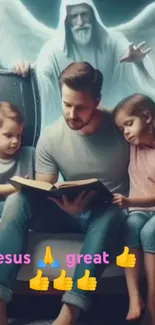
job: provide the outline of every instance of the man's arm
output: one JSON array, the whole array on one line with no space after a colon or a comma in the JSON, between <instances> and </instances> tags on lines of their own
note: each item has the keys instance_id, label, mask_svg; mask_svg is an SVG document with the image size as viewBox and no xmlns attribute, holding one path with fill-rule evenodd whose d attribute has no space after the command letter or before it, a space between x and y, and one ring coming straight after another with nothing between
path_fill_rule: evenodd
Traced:
<instances>
[{"instance_id":1,"label":"man's arm","mask_svg":"<svg viewBox=\"0 0 155 325\"><path fill-rule=\"evenodd\" d=\"M56 183L58 179L58 175L54 174L52 175L44 174L36 172L35 177L36 180L38 181L42 181L47 182L53 184L55 184Z\"/></svg>"}]
</instances>

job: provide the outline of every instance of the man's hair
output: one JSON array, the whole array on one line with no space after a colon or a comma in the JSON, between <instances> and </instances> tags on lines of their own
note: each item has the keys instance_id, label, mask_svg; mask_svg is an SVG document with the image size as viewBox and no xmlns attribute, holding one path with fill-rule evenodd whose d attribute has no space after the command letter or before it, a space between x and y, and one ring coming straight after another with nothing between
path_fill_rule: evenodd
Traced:
<instances>
[{"instance_id":1,"label":"man's hair","mask_svg":"<svg viewBox=\"0 0 155 325\"><path fill-rule=\"evenodd\" d=\"M61 89L64 83L66 85L70 88L76 91L82 91L91 92L93 97L95 98L95 99L100 97L102 85L103 83L103 77L102 73L98 70L93 68L89 63L85 62L74 62L67 66L61 73L59 77L59 81L60 87Z\"/></svg>"},{"instance_id":2,"label":"man's hair","mask_svg":"<svg viewBox=\"0 0 155 325\"><path fill-rule=\"evenodd\" d=\"M141 117L145 111L149 111L154 118L155 116L155 102L148 96L143 94L137 93L127 97L120 102L119 103L115 108L113 111L113 117L116 118L117 114L122 110L126 111L129 116L133 116L133 115Z\"/></svg>"},{"instance_id":3,"label":"man's hair","mask_svg":"<svg viewBox=\"0 0 155 325\"><path fill-rule=\"evenodd\" d=\"M15 121L20 124L25 122L24 121L21 113L13 104L12 104L8 102L5 102L1 101L0 104L0 128L3 124L4 117L5 118L7 118Z\"/></svg>"}]
</instances>

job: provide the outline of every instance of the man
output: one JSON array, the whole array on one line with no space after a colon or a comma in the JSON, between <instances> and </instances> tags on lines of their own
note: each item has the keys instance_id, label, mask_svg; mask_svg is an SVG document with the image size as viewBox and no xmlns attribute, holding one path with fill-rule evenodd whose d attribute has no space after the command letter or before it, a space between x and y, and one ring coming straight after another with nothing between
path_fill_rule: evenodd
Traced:
<instances>
[{"instance_id":1,"label":"man","mask_svg":"<svg viewBox=\"0 0 155 325\"><path fill-rule=\"evenodd\" d=\"M63 117L44 130L38 142L36 150L36 179L42 181L53 183L57 182L59 171L63 175L65 180L77 180L93 178L98 178L113 192L128 193L128 180L127 171L129 156L128 146L114 124L110 113L97 108L100 101L103 78L102 74L99 70L95 70L91 65L85 62L70 64L61 74L59 80L62 97ZM120 233L126 216L120 208L114 205L103 203L98 205L96 194L92 191L87 193L82 192L72 202L64 195L61 200L49 198L49 200L40 200L34 197L30 198L22 193L11 195L6 201L0 227L0 240L1 254L24 254L28 232L30 225L42 231L60 232L86 232L85 238L81 254L100 254L104 251L115 255L120 239ZM69 325L75 322L81 309L85 311L89 307L92 293L91 291L82 291L75 286L78 279L84 276L86 266L84 262L77 265L73 280L74 284L72 290L64 294L63 299L64 304L60 313L54 324L59 325ZM6 324L4 304L11 299L13 287L20 265L8 264L1 264L0 271L0 315L4 315L0 320L0 325ZM86 264L91 276L99 280L106 264L93 264Z\"/></svg>"},{"instance_id":2,"label":"man","mask_svg":"<svg viewBox=\"0 0 155 325\"><path fill-rule=\"evenodd\" d=\"M103 25L96 8L92 0L62 0L60 11L60 21L54 37L44 45L36 62L36 69L37 77L41 99L42 119L42 128L53 122L62 115L61 104L61 96L58 83L58 78L61 71L72 62L79 61L87 61L95 68L99 69L104 74L104 95L101 99L102 104L104 103L105 107L112 107L123 98L133 93L151 91L154 95L154 88L150 85L155 84L153 80L149 81L149 74L145 68L144 64L147 59L146 55L150 50L143 51L140 45L136 47L129 45L128 41L122 34L118 34L108 29ZM27 63L22 63L15 65L15 71L20 74L28 71ZM136 61L136 64L131 63Z\"/></svg>"}]
</instances>

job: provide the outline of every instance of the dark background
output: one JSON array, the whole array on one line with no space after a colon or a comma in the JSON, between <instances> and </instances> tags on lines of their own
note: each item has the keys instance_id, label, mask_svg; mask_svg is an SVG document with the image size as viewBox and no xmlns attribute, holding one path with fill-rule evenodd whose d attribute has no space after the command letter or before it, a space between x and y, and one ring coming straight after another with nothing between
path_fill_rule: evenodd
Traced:
<instances>
[{"instance_id":1,"label":"dark background","mask_svg":"<svg viewBox=\"0 0 155 325\"><path fill-rule=\"evenodd\" d=\"M96 6L105 25L110 26L114 26L120 23L125 22L132 18L149 4L154 1L148 0L93 0ZM56 27L58 22L59 16L59 9L61 0L21 0L36 18L43 22L47 25L52 27Z\"/></svg>"}]
</instances>

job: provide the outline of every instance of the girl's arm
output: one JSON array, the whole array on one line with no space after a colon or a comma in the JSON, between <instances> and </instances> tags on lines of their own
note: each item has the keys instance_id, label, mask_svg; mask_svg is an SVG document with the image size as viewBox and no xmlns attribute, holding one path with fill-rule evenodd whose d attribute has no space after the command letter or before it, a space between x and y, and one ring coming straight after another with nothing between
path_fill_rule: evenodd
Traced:
<instances>
[{"instance_id":1,"label":"girl's arm","mask_svg":"<svg viewBox=\"0 0 155 325\"><path fill-rule=\"evenodd\" d=\"M17 192L18 191L14 188L16 187L14 187L10 184L0 184L0 196L7 196L13 193Z\"/></svg>"},{"instance_id":2,"label":"girl's arm","mask_svg":"<svg viewBox=\"0 0 155 325\"><path fill-rule=\"evenodd\" d=\"M129 205L127 206L132 207L150 207L155 206L155 196L150 196L152 197L140 198L141 197L137 198L139 197L135 198L130 198L132 197L127 198L128 200Z\"/></svg>"},{"instance_id":3,"label":"girl's arm","mask_svg":"<svg viewBox=\"0 0 155 325\"><path fill-rule=\"evenodd\" d=\"M121 194L114 194L113 203L116 204L122 208L135 207L151 207L155 206L155 196L148 197L144 198L139 197L135 198L130 197L126 197Z\"/></svg>"}]
</instances>

